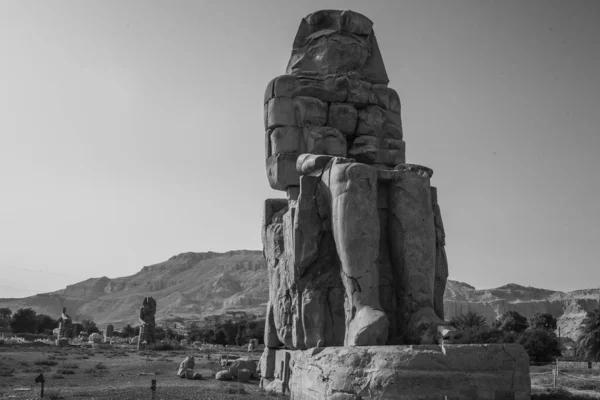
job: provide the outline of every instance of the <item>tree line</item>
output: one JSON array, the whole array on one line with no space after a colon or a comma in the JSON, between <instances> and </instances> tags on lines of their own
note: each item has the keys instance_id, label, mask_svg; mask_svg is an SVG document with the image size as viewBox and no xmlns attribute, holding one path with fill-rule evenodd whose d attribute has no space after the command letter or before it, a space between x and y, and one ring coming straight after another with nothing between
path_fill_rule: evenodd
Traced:
<instances>
[{"instance_id":1,"label":"tree line","mask_svg":"<svg viewBox=\"0 0 600 400\"><path fill-rule=\"evenodd\" d=\"M46 335L52 335L54 329L58 328L62 318L55 319L45 314L37 314L32 308L23 308L19 309L13 314L11 309L3 306L0 310L0 327L10 327L14 334L23 333ZM82 332L90 333L98 333L99 329L93 321L89 319L85 319L78 323L73 323L77 335Z\"/></svg>"},{"instance_id":2,"label":"tree line","mask_svg":"<svg viewBox=\"0 0 600 400\"><path fill-rule=\"evenodd\" d=\"M509 311L504 313L489 326L485 317L479 313L471 312L452 318L448 323L457 330L454 334L453 343L462 344L515 343L521 344L526 350L532 362L548 362L562 356L562 344L555 332L557 328L557 320L550 313L537 313L529 319L514 311ZM600 361L600 306L588 314L579 327L581 333L576 343L576 355L580 360L595 361Z\"/></svg>"}]
</instances>

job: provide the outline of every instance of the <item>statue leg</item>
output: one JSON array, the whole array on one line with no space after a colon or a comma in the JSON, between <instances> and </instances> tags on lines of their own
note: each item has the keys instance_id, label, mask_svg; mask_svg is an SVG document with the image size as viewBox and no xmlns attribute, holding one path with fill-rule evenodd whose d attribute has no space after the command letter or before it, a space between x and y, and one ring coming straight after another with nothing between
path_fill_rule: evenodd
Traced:
<instances>
[{"instance_id":1,"label":"statue leg","mask_svg":"<svg viewBox=\"0 0 600 400\"><path fill-rule=\"evenodd\" d=\"M354 163L338 158L323 175L323 181L329 188L331 199L331 222L336 247L342 266L342 276L349 304L346 310L346 330L345 345L350 346L373 345L384 345L388 338L389 321L380 304L379 297L379 275L377 267L377 260L379 256L379 243L380 233L377 203L377 170L362 163Z\"/></svg>"}]
</instances>

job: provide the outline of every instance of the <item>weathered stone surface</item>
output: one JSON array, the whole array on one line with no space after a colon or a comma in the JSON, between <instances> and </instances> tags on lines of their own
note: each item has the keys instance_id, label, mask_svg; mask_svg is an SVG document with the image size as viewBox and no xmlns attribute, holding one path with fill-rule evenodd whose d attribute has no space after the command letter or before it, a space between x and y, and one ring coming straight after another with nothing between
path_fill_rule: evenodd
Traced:
<instances>
[{"instance_id":1,"label":"weathered stone surface","mask_svg":"<svg viewBox=\"0 0 600 400\"><path fill-rule=\"evenodd\" d=\"M356 160L356 161L369 164L375 163L377 158L379 139L375 137L371 136L358 136L353 142L351 147L348 152L348 155Z\"/></svg>"},{"instance_id":2,"label":"weathered stone surface","mask_svg":"<svg viewBox=\"0 0 600 400\"><path fill-rule=\"evenodd\" d=\"M408 334L413 341L417 339L421 332L432 324L441 323L433 311L433 295L435 271L435 231L433 209L431 205L430 180L430 170L424 167L413 165L403 165L399 178L390 187L390 211L393 217L390 224L391 257L393 262L403 273L401 279L401 289L400 312Z\"/></svg>"},{"instance_id":3,"label":"weathered stone surface","mask_svg":"<svg viewBox=\"0 0 600 400\"><path fill-rule=\"evenodd\" d=\"M432 204L434 215L434 222L436 237L436 259L435 268L434 291L434 297L433 301L434 305L434 310L437 316L442 320L444 320L444 310L443 297L446 286L446 282L448 277L448 267L445 249L445 233L440 209L437 198L437 188L433 187L430 187Z\"/></svg>"},{"instance_id":4,"label":"weathered stone surface","mask_svg":"<svg viewBox=\"0 0 600 400\"><path fill-rule=\"evenodd\" d=\"M334 161L323 180L330 194L331 204L331 223L337 251L342 265L342 277L346 291L346 335L344 343L348 346L382 344L387 342L389 322L379 303L379 276L376 262L379 254L379 218L377 208L377 170L364 164L341 161Z\"/></svg>"},{"instance_id":5,"label":"weathered stone surface","mask_svg":"<svg viewBox=\"0 0 600 400\"><path fill-rule=\"evenodd\" d=\"M91 343L100 343L102 339L102 336L98 333L93 333L88 336L88 341Z\"/></svg>"},{"instance_id":6,"label":"weathered stone surface","mask_svg":"<svg viewBox=\"0 0 600 400\"><path fill-rule=\"evenodd\" d=\"M279 77L274 80L273 93L273 97L292 97L296 96L294 93L299 84L297 77L290 75L284 75Z\"/></svg>"},{"instance_id":7,"label":"weathered stone surface","mask_svg":"<svg viewBox=\"0 0 600 400\"><path fill-rule=\"evenodd\" d=\"M275 154L286 153L299 153L301 147L302 133L302 129L295 126L285 126L276 128L270 132L270 152L268 152L266 156L268 157Z\"/></svg>"},{"instance_id":8,"label":"weathered stone surface","mask_svg":"<svg viewBox=\"0 0 600 400\"><path fill-rule=\"evenodd\" d=\"M321 126L326 124L328 113L328 104L314 97L300 96L293 98L296 117L296 125L302 127L313 125Z\"/></svg>"},{"instance_id":9,"label":"weathered stone surface","mask_svg":"<svg viewBox=\"0 0 600 400\"><path fill-rule=\"evenodd\" d=\"M327 123L328 126L335 128L347 135L352 135L355 133L358 119L358 113L356 109L352 104L346 103L332 103L329 108L329 113Z\"/></svg>"},{"instance_id":10,"label":"weathered stone surface","mask_svg":"<svg viewBox=\"0 0 600 400\"><path fill-rule=\"evenodd\" d=\"M372 94L372 85L368 82L358 79L352 78L348 78L348 94L346 102L350 103L354 103L357 105L369 105Z\"/></svg>"},{"instance_id":11,"label":"weathered stone surface","mask_svg":"<svg viewBox=\"0 0 600 400\"><path fill-rule=\"evenodd\" d=\"M194 371L195 365L195 361L193 356L188 356L181 362L177 374L178 377L188 379L201 379L202 377L200 373Z\"/></svg>"},{"instance_id":12,"label":"weathered stone surface","mask_svg":"<svg viewBox=\"0 0 600 400\"><path fill-rule=\"evenodd\" d=\"M386 346L343 348L330 346L312 357L307 350L292 352L290 385L291 400L347 399L404 399L408 400L435 399L502 400L510 398L528 400L531 394L531 384L529 374L529 358L523 347L517 344L494 344L490 345L402 346Z\"/></svg>"},{"instance_id":13,"label":"weathered stone surface","mask_svg":"<svg viewBox=\"0 0 600 400\"><path fill-rule=\"evenodd\" d=\"M266 119L267 123L266 129L273 129L280 126L292 126L296 125L296 113L294 99L286 97L273 97L267 104L267 112Z\"/></svg>"},{"instance_id":14,"label":"weathered stone surface","mask_svg":"<svg viewBox=\"0 0 600 400\"><path fill-rule=\"evenodd\" d=\"M157 305L156 301L151 297L145 297L141 306L139 315L140 327L140 338L138 342L138 350L142 344L155 344L155 316Z\"/></svg>"},{"instance_id":15,"label":"weathered stone surface","mask_svg":"<svg viewBox=\"0 0 600 400\"><path fill-rule=\"evenodd\" d=\"M251 376L256 375L257 369L257 361L252 359L244 358L239 358L241 359L234 360L230 366L229 371L234 378L237 378L240 370L245 370L249 372Z\"/></svg>"},{"instance_id":16,"label":"weathered stone surface","mask_svg":"<svg viewBox=\"0 0 600 400\"><path fill-rule=\"evenodd\" d=\"M372 95L370 103L375 104L383 108L394 112L395 113L400 114L400 101L399 97L397 93L394 89L387 87L387 85L376 84L371 87L371 91Z\"/></svg>"},{"instance_id":17,"label":"weathered stone surface","mask_svg":"<svg viewBox=\"0 0 600 400\"><path fill-rule=\"evenodd\" d=\"M357 135L368 135L378 137L380 137L386 120L386 111L378 106L370 106L359 111L358 116L358 121L356 131Z\"/></svg>"},{"instance_id":18,"label":"weathered stone surface","mask_svg":"<svg viewBox=\"0 0 600 400\"><path fill-rule=\"evenodd\" d=\"M303 128L302 132L305 145L305 152L315 154L330 155L334 156L345 157L347 152L347 146L345 137L340 130L332 127L316 126L310 126Z\"/></svg>"},{"instance_id":19,"label":"weathered stone surface","mask_svg":"<svg viewBox=\"0 0 600 400\"><path fill-rule=\"evenodd\" d=\"M271 188L278 190L286 190L287 187L292 186L299 186L299 175L296 170L296 163L298 155L294 153L281 153L279 154L274 154L266 159L267 175Z\"/></svg>"},{"instance_id":20,"label":"weathered stone surface","mask_svg":"<svg viewBox=\"0 0 600 400\"><path fill-rule=\"evenodd\" d=\"M275 375L276 350L271 348L265 347L262 355L260 361L260 369L261 377L266 378L273 378Z\"/></svg>"},{"instance_id":21,"label":"weathered stone surface","mask_svg":"<svg viewBox=\"0 0 600 400\"><path fill-rule=\"evenodd\" d=\"M398 140L402 140L403 138L403 133L402 128L401 126L397 126L389 122L389 118L384 126L384 130L383 137L385 138L389 138ZM387 119L387 114L386 117Z\"/></svg>"},{"instance_id":22,"label":"weathered stone surface","mask_svg":"<svg viewBox=\"0 0 600 400\"><path fill-rule=\"evenodd\" d=\"M239 369L237 373L237 379L239 382L246 383L250 381L251 373L249 370L245 369Z\"/></svg>"},{"instance_id":23,"label":"weathered stone surface","mask_svg":"<svg viewBox=\"0 0 600 400\"><path fill-rule=\"evenodd\" d=\"M362 15L351 11L321 10L310 15L302 20L295 39L291 56L286 73L297 75L330 75L344 73L353 73L373 83L383 83L387 84L388 80L384 65L372 28L372 22Z\"/></svg>"},{"instance_id":24,"label":"weathered stone surface","mask_svg":"<svg viewBox=\"0 0 600 400\"><path fill-rule=\"evenodd\" d=\"M233 378L232 374L228 371L230 370L221 370L223 371L218 371L215 375L215 379L218 380L224 381L227 380L232 380Z\"/></svg>"},{"instance_id":25,"label":"weathered stone surface","mask_svg":"<svg viewBox=\"0 0 600 400\"><path fill-rule=\"evenodd\" d=\"M402 125L401 115L392 111L388 110L385 110L386 120L387 118L387 123L391 124L397 127L401 127Z\"/></svg>"},{"instance_id":26,"label":"weathered stone surface","mask_svg":"<svg viewBox=\"0 0 600 400\"><path fill-rule=\"evenodd\" d=\"M338 102L345 101L348 95L348 81L346 77L330 76L299 76L297 79L298 83L292 95L295 96L307 96L317 98L327 102Z\"/></svg>"},{"instance_id":27,"label":"weathered stone surface","mask_svg":"<svg viewBox=\"0 0 600 400\"><path fill-rule=\"evenodd\" d=\"M399 164L403 164L405 161L405 153L403 149L383 149L379 148L377 152L375 163L383 164L391 166L395 166Z\"/></svg>"}]
</instances>

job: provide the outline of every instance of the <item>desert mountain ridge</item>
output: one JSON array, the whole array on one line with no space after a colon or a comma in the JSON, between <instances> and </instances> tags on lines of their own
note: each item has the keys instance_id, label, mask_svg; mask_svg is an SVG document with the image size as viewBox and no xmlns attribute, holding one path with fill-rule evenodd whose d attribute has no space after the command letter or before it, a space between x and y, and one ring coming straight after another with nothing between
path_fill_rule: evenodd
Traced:
<instances>
[{"instance_id":1,"label":"desert mountain ridge","mask_svg":"<svg viewBox=\"0 0 600 400\"><path fill-rule=\"evenodd\" d=\"M93 319L103 330L108 323L118 328L128 323L137 324L139 309L144 297L152 295L158 302L157 321L180 317L186 320L202 320L211 315L219 315L233 311L242 311L263 317L268 299L268 286L267 267L262 251L250 250L235 250L223 253L209 252L200 253L188 252L176 255L165 261L144 267L134 275L112 279L107 277L92 278L70 285L60 290L17 299L0 298L0 307L8 307L15 311L19 308L32 307L36 312L58 317L64 306L74 320ZM578 326L587 313L600 305L600 289L588 289L565 292L523 286L513 283L490 289L478 289L464 282L448 280L444 298L444 306L446 319L471 311L479 312L487 318L490 323L503 312L513 310L529 318L537 312L550 313L558 319L561 335L576 339Z\"/></svg>"}]
</instances>

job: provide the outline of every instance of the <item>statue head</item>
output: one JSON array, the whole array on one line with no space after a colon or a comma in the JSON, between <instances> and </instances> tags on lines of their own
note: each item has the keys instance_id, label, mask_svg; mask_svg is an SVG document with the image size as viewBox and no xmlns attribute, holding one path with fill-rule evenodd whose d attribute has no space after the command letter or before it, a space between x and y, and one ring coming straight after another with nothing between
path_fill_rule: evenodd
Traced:
<instances>
[{"instance_id":1,"label":"statue head","mask_svg":"<svg viewBox=\"0 0 600 400\"><path fill-rule=\"evenodd\" d=\"M373 83L387 84L389 81L372 27L374 23L366 17L353 11L323 10L312 13L304 18L301 22L293 44L292 54L285 73L293 75L315 75L355 74L360 78Z\"/></svg>"}]
</instances>

